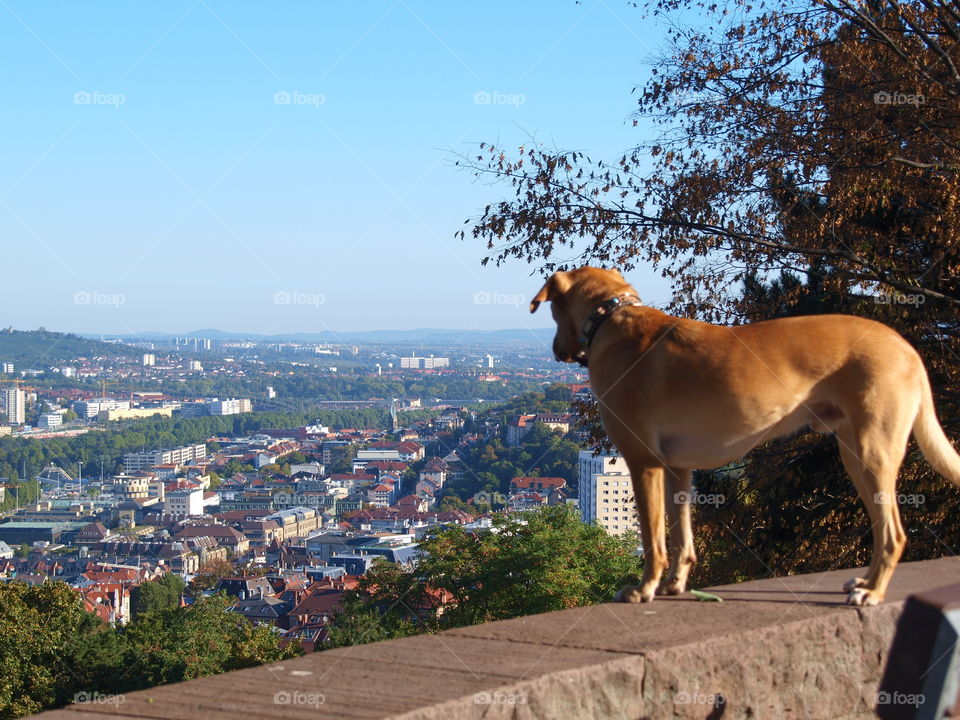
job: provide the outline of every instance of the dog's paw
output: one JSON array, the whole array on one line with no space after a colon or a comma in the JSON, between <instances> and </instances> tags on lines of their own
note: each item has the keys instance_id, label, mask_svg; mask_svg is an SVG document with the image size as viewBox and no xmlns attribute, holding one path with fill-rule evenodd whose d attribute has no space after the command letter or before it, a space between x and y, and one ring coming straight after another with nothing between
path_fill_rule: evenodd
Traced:
<instances>
[{"instance_id":1,"label":"dog's paw","mask_svg":"<svg viewBox=\"0 0 960 720\"><path fill-rule=\"evenodd\" d=\"M856 589L866 586L867 582L866 578L852 578L846 582L843 586L843 591L849 593L850 593Z\"/></svg>"},{"instance_id":2,"label":"dog's paw","mask_svg":"<svg viewBox=\"0 0 960 720\"><path fill-rule=\"evenodd\" d=\"M846 601L848 605L859 606L871 606L878 605L881 599L876 592L862 587L858 587L851 591Z\"/></svg>"},{"instance_id":3,"label":"dog's paw","mask_svg":"<svg viewBox=\"0 0 960 720\"><path fill-rule=\"evenodd\" d=\"M663 596L674 596L682 594L686 591L686 583L675 579L668 582L656 590L656 594Z\"/></svg>"},{"instance_id":4,"label":"dog's paw","mask_svg":"<svg viewBox=\"0 0 960 720\"><path fill-rule=\"evenodd\" d=\"M628 585L621 588L614 597L614 602L635 603L642 603L651 602L654 597L654 591L644 591L641 586L636 586Z\"/></svg>"}]
</instances>

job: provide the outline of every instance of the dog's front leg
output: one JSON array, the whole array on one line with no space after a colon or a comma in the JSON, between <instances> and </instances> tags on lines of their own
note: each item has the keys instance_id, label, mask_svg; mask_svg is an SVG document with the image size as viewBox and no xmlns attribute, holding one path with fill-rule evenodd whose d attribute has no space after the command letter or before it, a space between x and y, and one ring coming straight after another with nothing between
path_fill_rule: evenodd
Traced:
<instances>
[{"instance_id":1,"label":"dog's front leg","mask_svg":"<svg viewBox=\"0 0 960 720\"><path fill-rule=\"evenodd\" d=\"M670 550L670 569L664 586L657 591L659 595L679 595L686 591L688 577L696 562L696 558L691 523L692 481L692 471L688 469L667 468L665 474L665 499L669 526Z\"/></svg>"},{"instance_id":2,"label":"dog's front leg","mask_svg":"<svg viewBox=\"0 0 960 720\"><path fill-rule=\"evenodd\" d=\"M639 518L643 546L644 566L640 586L627 585L621 588L615 597L616 602L648 602L652 601L667 563L664 520L664 472L662 467L650 468L636 468L629 463Z\"/></svg>"}]
</instances>

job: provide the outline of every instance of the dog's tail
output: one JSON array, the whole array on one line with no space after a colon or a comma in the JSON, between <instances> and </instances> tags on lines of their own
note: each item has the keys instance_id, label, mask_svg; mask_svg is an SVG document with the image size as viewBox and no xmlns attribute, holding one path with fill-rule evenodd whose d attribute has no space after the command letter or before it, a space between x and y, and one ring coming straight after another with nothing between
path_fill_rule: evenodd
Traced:
<instances>
[{"instance_id":1,"label":"dog's tail","mask_svg":"<svg viewBox=\"0 0 960 720\"><path fill-rule=\"evenodd\" d=\"M923 371L922 376L923 387L920 407L913 426L913 435L927 460L938 473L956 485L960 485L960 457L945 434L937 418L931 389L927 373Z\"/></svg>"}]
</instances>

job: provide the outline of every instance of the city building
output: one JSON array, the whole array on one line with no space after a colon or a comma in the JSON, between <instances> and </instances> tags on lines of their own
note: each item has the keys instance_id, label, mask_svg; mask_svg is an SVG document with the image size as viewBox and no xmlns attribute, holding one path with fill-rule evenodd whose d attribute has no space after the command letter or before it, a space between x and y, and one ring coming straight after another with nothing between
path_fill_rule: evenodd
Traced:
<instances>
[{"instance_id":1,"label":"city building","mask_svg":"<svg viewBox=\"0 0 960 720\"><path fill-rule=\"evenodd\" d=\"M199 372L203 370L203 367L200 361L195 360L191 360L188 367L191 372Z\"/></svg>"},{"instance_id":2,"label":"city building","mask_svg":"<svg viewBox=\"0 0 960 720\"><path fill-rule=\"evenodd\" d=\"M123 466L126 472L131 473L150 468L154 466L175 463L181 465L185 465L197 460L205 459L208 454L205 443L198 443L179 447L167 450L155 450L143 452L125 454L123 458Z\"/></svg>"},{"instance_id":3,"label":"city building","mask_svg":"<svg viewBox=\"0 0 960 720\"><path fill-rule=\"evenodd\" d=\"M74 402L71 407L81 418L90 419L97 417L101 411L110 410L129 410L131 406L129 401L112 398L101 397L83 401Z\"/></svg>"},{"instance_id":4,"label":"city building","mask_svg":"<svg viewBox=\"0 0 960 720\"><path fill-rule=\"evenodd\" d=\"M40 415L38 420L37 427L43 429L55 429L61 427L63 423L62 415L58 413L45 413Z\"/></svg>"},{"instance_id":5,"label":"city building","mask_svg":"<svg viewBox=\"0 0 960 720\"><path fill-rule=\"evenodd\" d=\"M252 405L250 400L245 398L235 399L215 400L207 403L207 407L210 415L217 416L221 416L252 412Z\"/></svg>"},{"instance_id":6,"label":"city building","mask_svg":"<svg viewBox=\"0 0 960 720\"><path fill-rule=\"evenodd\" d=\"M109 409L101 410L97 415L97 419L101 421L115 421L131 419L137 419L156 416L172 417L174 409L173 405L164 407L131 408L125 409Z\"/></svg>"},{"instance_id":7,"label":"city building","mask_svg":"<svg viewBox=\"0 0 960 720\"><path fill-rule=\"evenodd\" d=\"M401 369L434 369L447 368L451 365L448 357L420 357L413 355L413 356L400 358Z\"/></svg>"},{"instance_id":8,"label":"city building","mask_svg":"<svg viewBox=\"0 0 960 720\"><path fill-rule=\"evenodd\" d=\"M202 515L204 512L204 493L202 489L194 490L178 490L166 494L164 501L164 514L180 517Z\"/></svg>"},{"instance_id":9,"label":"city building","mask_svg":"<svg viewBox=\"0 0 960 720\"><path fill-rule=\"evenodd\" d=\"M141 475L119 475L113 478L113 492L118 496L124 499L144 499L151 496L150 489L151 482L154 478L148 474Z\"/></svg>"},{"instance_id":10,"label":"city building","mask_svg":"<svg viewBox=\"0 0 960 720\"><path fill-rule=\"evenodd\" d=\"M25 410L26 396L24 392L18 388L8 388L3 390L0 396L3 401L2 411L6 414L8 423L18 425L24 424L25 420Z\"/></svg>"},{"instance_id":11,"label":"city building","mask_svg":"<svg viewBox=\"0 0 960 720\"><path fill-rule=\"evenodd\" d=\"M14 375L15 370L14 363L10 362L4 362L0 364L0 374Z\"/></svg>"},{"instance_id":12,"label":"city building","mask_svg":"<svg viewBox=\"0 0 960 720\"><path fill-rule=\"evenodd\" d=\"M155 354L151 353L144 353L142 356L142 365L145 367L155 366L156 362L156 358Z\"/></svg>"},{"instance_id":13,"label":"city building","mask_svg":"<svg viewBox=\"0 0 960 720\"><path fill-rule=\"evenodd\" d=\"M605 528L610 534L617 535L639 532L635 501L630 472L622 457L601 455L596 457L591 450L581 450L579 454L579 506L581 518L584 522L598 525Z\"/></svg>"},{"instance_id":14,"label":"city building","mask_svg":"<svg viewBox=\"0 0 960 720\"><path fill-rule=\"evenodd\" d=\"M515 447L519 445L528 432L532 429L536 416L532 414L523 414L513 417L508 421L506 431L506 444L511 447Z\"/></svg>"}]
</instances>

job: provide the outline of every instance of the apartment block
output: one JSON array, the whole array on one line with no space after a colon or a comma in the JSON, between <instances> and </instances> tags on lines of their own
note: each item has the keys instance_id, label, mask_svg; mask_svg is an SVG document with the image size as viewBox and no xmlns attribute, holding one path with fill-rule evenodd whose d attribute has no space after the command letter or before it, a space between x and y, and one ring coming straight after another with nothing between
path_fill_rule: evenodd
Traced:
<instances>
[{"instance_id":1,"label":"apartment block","mask_svg":"<svg viewBox=\"0 0 960 720\"><path fill-rule=\"evenodd\" d=\"M13 424L20 425L25 422L25 410L26 396L24 392L18 388L8 388L3 390L0 399L2 399L2 411L7 415L8 423Z\"/></svg>"},{"instance_id":2,"label":"apartment block","mask_svg":"<svg viewBox=\"0 0 960 720\"><path fill-rule=\"evenodd\" d=\"M155 450L143 452L124 454L123 465L127 473L132 473L151 468L156 465L173 464L184 465L194 461L206 458L207 454L205 443L199 443L166 450Z\"/></svg>"},{"instance_id":3,"label":"apartment block","mask_svg":"<svg viewBox=\"0 0 960 720\"><path fill-rule=\"evenodd\" d=\"M582 520L586 523L595 524L605 528L610 534L620 535L640 531L635 507L635 500L630 473L623 458L618 456L594 456L591 450L581 450L579 457L579 507Z\"/></svg>"},{"instance_id":4,"label":"apartment block","mask_svg":"<svg viewBox=\"0 0 960 720\"><path fill-rule=\"evenodd\" d=\"M207 407L210 415L221 416L252 412L252 404L249 398L240 398L238 399L233 399L217 400L207 403Z\"/></svg>"}]
</instances>

